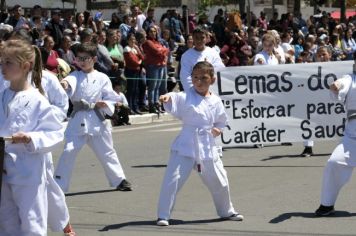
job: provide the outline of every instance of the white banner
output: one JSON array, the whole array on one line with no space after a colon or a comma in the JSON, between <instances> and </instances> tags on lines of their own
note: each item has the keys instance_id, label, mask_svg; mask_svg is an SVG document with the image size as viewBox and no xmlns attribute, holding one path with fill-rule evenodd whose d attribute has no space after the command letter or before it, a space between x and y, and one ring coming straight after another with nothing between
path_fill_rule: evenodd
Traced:
<instances>
[{"instance_id":1,"label":"white banner","mask_svg":"<svg viewBox=\"0 0 356 236\"><path fill-rule=\"evenodd\" d=\"M332 62L267 66L228 67L218 72L216 81L213 87L214 92L220 96L223 101L226 111L229 117L229 124L221 137L221 146L230 147L244 145L291 142L299 142L305 140L318 140L339 138L343 134L345 119L345 111L342 103L331 100L329 86L332 82L343 75L352 73L352 67L353 61L345 62Z\"/></svg>"}]
</instances>

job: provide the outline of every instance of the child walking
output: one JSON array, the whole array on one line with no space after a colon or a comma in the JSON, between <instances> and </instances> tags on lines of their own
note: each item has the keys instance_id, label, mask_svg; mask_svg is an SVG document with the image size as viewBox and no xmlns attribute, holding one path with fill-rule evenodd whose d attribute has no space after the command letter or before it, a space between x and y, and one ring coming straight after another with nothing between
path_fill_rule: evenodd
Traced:
<instances>
[{"instance_id":1,"label":"child walking","mask_svg":"<svg viewBox=\"0 0 356 236\"><path fill-rule=\"evenodd\" d=\"M48 202L47 197L48 180L46 174L48 155L52 148L63 140L63 128L56 112L43 95L44 91L41 85L41 62L39 49L21 40L10 40L5 42L1 52L2 72L5 80L10 81L10 86L0 93L0 137L11 137L13 141L5 143L5 153L0 210L0 229L1 235L47 235ZM32 87L27 77L31 71L36 88Z\"/></svg>"},{"instance_id":2,"label":"child walking","mask_svg":"<svg viewBox=\"0 0 356 236\"><path fill-rule=\"evenodd\" d=\"M119 101L119 96L113 91L111 83L108 76L94 69L94 65L97 53L97 49L95 45L91 43L83 43L78 46L76 60L80 71L75 71L61 81L62 86L67 92L73 104L73 110L65 134L65 143L64 150L59 159L55 173L55 177L57 182L64 192L68 192L69 184L76 156L84 144L88 144L95 153L102 165L111 187L116 187L117 190L124 191L132 191L131 184L127 181L115 150L113 144L111 133L111 125L109 120L105 120L105 115L113 116L114 108L114 104Z\"/></svg>"},{"instance_id":3,"label":"child walking","mask_svg":"<svg viewBox=\"0 0 356 236\"><path fill-rule=\"evenodd\" d=\"M243 216L236 211L233 206L231 200L227 175L220 157L219 151L215 144L214 138L220 135L227 122L227 116L220 98L212 93L209 89L210 85L214 83L215 79L213 66L209 62L203 61L197 63L193 68L191 77L193 86L184 92L176 93L170 93L160 96L160 101L163 102L165 110L175 116L183 122L182 130L171 146L171 154L161 188L158 207L158 216L157 225L162 226L168 226L170 217L175 203L176 196L179 191L189 176L193 168L197 170L203 182L208 188L212 196L218 216L224 219L239 221L243 220Z\"/></svg>"}]
</instances>

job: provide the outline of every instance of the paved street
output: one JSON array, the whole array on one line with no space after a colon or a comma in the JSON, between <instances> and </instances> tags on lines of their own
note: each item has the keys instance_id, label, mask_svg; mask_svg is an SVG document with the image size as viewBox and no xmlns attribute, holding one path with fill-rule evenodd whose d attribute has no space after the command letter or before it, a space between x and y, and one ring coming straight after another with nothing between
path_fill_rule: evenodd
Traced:
<instances>
[{"instance_id":1,"label":"paved street","mask_svg":"<svg viewBox=\"0 0 356 236\"><path fill-rule=\"evenodd\" d=\"M268 236L273 235L356 235L356 177L352 178L351 182L343 190L336 205L336 216L327 218L316 218L312 215L319 203L319 196L322 171L326 161L337 142L333 141L317 142L313 151L318 155L308 158L298 157L303 148L301 143L297 143L292 146L271 146L260 149L254 148L237 148L225 150L223 159L229 178L232 198L235 208L246 217L243 222L221 221L217 218L211 197L196 172L193 172L178 196L170 227L155 227L157 201L161 183L169 155L169 148L180 127L178 121L172 121L141 125L136 125L114 128L113 134L115 147L119 154L120 160L129 181L133 182L134 192L122 192L114 191L109 188L102 168L91 150L86 146L78 157L67 200L71 215L71 222L79 236L118 235L220 235ZM60 146L54 154L56 162L61 150ZM50 236L63 235L56 233L49 233Z\"/></svg>"}]
</instances>

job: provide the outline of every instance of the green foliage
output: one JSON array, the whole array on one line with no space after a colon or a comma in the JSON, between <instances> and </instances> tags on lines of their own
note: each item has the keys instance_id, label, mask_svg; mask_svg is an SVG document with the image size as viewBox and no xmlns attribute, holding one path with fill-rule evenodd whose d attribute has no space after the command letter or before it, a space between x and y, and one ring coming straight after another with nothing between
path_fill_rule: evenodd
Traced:
<instances>
[{"instance_id":1,"label":"green foliage","mask_svg":"<svg viewBox=\"0 0 356 236\"><path fill-rule=\"evenodd\" d=\"M208 7L216 5L220 6L224 6L231 3L235 3L238 1L236 0L201 0L199 1L198 10L198 15L204 15L204 13L206 13Z\"/></svg>"},{"instance_id":2,"label":"green foliage","mask_svg":"<svg viewBox=\"0 0 356 236\"><path fill-rule=\"evenodd\" d=\"M154 7L159 6L160 1L158 0L131 0L131 5L137 5L141 8L139 9L146 9L148 7Z\"/></svg>"},{"instance_id":3,"label":"green foliage","mask_svg":"<svg viewBox=\"0 0 356 236\"><path fill-rule=\"evenodd\" d=\"M305 4L310 6L314 6L314 5L316 1L317 5L321 5L329 3L334 7L340 7L340 3L343 1L337 0L323 0L304 0ZM353 7L356 3L356 1L354 0L347 0L347 7Z\"/></svg>"}]
</instances>

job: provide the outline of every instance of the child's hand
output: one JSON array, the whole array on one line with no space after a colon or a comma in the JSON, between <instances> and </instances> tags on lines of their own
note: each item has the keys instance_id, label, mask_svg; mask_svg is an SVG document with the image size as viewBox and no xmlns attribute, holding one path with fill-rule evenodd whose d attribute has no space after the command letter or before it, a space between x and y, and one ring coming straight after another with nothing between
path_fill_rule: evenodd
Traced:
<instances>
[{"instance_id":1,"label":"child's hand","mask_svg":"<svg viewBox=\"0 0 356 236\"><path fill-rule=\"evenodd\" d=\"M341 89L341 85L339 81L334 81L330 86L330 90L336 93Z\"/></svg>"},{"instance_id":2,"label":"child's hand","mask_svg":"<svg viewBox=\"0 0 356 236\"><path fill-rule=\"evenodd\" d=\"M67 81L63 80L61 81L60 82L60 83L64 90L67 90L69 87L69 85Z\"/></svg>"},{"instance_id":3,"label":"child's hand","mask_svg":"<svg viewBox=\"0 0 356 236\"><path fill-rule=\"evenodd\" d=\"M12 135L12 142L15 143L25 143L25 144L30 142L31 141L31 137L25 133L21 132L19 132Z\"/></svg>"},{"instance_id":4,"label":"child's hand","mask_svg":"<svg viewBox=\"0 0 356 236\"><path fill-rule=\"evenodd\" d=\"M263 65L264 63L264 62L260 57L257 61L258 64Z\"/></svg>"},{"instance_id":5,"label":"child's hand","mask_svg":"<svg viewBox=\"0 0 356 236\"><path fill-rule=\"evenodd\" d=\"M118 102L114 105L117 107L122 107L123 105L123 103L119 102Z\"/></svg>"},{"instance_id":6,"label":"child's hand","mask_svg":"<svg viewBox=\"0 0 356 236\"><path fill-rule=\"evenodd\" d=\"M219 129L215 127L213 127L211 131L211 132L213 136L213 137L217 137L217 136L221 135L222 131Z\"/></svg>"},{"instance_id":7,"label":"child's hand","mask_svg":"<svg viewBox=\"0 0 356 236\"><path fill-rule=\"evenodd\" d=\"M95 107L99 108L103 108L107 107L107 104L106 103L102 101L99 101L95 103Z\"/></svg>"},{"instance_id":8,"label":"child's hand","mask_svg":"<svg viewBox=\"0 0 356 236\"><path fill-rule=\"evenodd\" d=\"M170 101L171 97L168 95L162 95L159 97L159 101L163 103L166 103Z\"/></svg>"}]
</instances>

